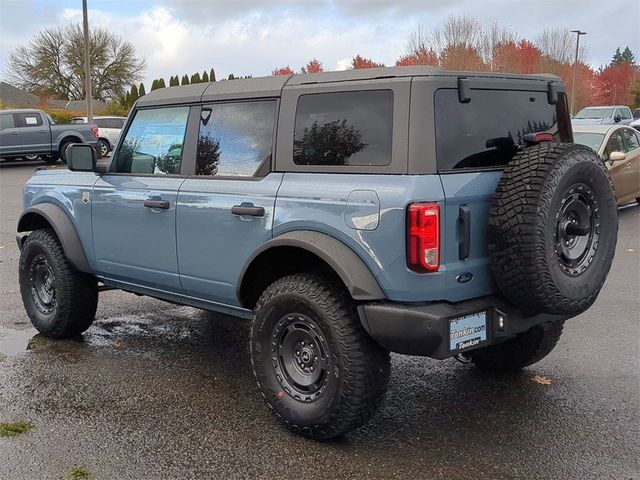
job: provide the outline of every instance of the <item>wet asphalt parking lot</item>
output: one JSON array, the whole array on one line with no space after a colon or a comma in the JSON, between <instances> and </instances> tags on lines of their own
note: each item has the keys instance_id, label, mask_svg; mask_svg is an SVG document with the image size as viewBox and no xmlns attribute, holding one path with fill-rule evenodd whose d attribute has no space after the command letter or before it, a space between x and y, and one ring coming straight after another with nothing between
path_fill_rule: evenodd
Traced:
<instances>
[{"instance_id":1,"label":"wet asphalt parking lot","mask_svg":"<svg viewBox=\"0 0 640 480\"><path fill-rule=\"evenodd\" d=\"M0 479L68 479L73 467L82 467L93 479L234 478L357 479L361 478L530 479L640 479L640 206L628 206L619 211L620 232L614 265L598 301L588 312L568 322L558 346L547 358L518 375L489 375L453 360L440 361L396 355L392 356L392 377L386 403L370 424L337 440L321 444L297 437L278 425L264 406L251 371L248 347L249 322L116 291L101 292L96 321L80 340L52 341L35 334L23 309L17 281L18 252L14 236L21 205L21 188L38 163L0 163L0 422L29 422L34 426L27 434L0 438Z\"/></svg>"}]
</instances>

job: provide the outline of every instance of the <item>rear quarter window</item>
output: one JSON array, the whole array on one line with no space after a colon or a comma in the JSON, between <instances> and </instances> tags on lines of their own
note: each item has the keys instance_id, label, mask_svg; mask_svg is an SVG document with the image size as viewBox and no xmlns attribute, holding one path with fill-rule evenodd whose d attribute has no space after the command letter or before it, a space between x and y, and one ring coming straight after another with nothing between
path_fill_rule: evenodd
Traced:
<instances>
[{"instance_id":1,"label":"rear quarter window","mask_svg":"<svg viewBox=\"0 0 640 480\"><path fill-rule=\"evenodd\" d=\"M457 89L438 89L435 94L436 150L438 169L445 170L499 167L507 164L524 144L525 135L537 132L549 132L559 136L558 140L571 141L570 130L558 133L557 108L566 116L566 96L561 92L557 106L548 103L546 92L505 90L471 90L471 100L467 103L459 102Z\"/></svg>"},{"instance_id":2,"label":"rear quarter window","mask_svg":"<svg viewBox=\"0 0 640 480\"><path fill-rule=\"evenodd\" d=\"M383 166L391 164L392 152L393 118L393 90L364 90L359 91L324 93L302 95L298 100L295 122L293 157L295 165L369 166Z\"/></svg>"}]
</instances>

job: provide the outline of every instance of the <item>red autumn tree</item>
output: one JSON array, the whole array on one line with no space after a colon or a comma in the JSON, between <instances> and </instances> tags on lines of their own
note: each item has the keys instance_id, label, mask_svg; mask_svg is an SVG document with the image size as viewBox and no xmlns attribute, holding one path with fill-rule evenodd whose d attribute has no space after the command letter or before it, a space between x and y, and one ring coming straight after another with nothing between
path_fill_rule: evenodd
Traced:
<instances>
[{"instance_id":1,"label":"red autumn tree","mask_svg":"<svg viewBox=\"0 0 640 480\"><path fill-rule=\"evenodd\" d=\"M313 58L301 69L301 73L318 73L323 72L323 67L322 63L317 60L318 59Z\"/></svg>"},{"instance_id":2,"label":"red autumn tree","mask_svg":"<svg viewBox=\"0 0 640 480\"><path fill-rule=\"evenodd\" d=\"M420 47L419 49L410 54L399 57L395 62L396 66L414 66L419 65L438 66L438 55L431 49Z\"/></svg>"},{"instance_id":3,"label":"red autumn tree","mask_svg":"<svg viewBox=\"0 0 640 480\"><path fill-rule=\"evenodd\" d=\"M384 67L384 64L375 62L370 59L363 57L357 54L352 60L351 65L352 69L362 69L371 68Z\"/></svg>"},{"instance_id":4,"label":"red autumn tree","mask_svg":"<svg viewBox=\"0 0 640 480\"><path fill-rule=\"evenodd\" d=\"M288 66L279 68L273 70L271 75L274 76L284 76L293 75L294 71Z\"/></svg>"},{"instance_id":5,"label":"red autumn tree","mask_svg":"<svg viewBox=\"0 0 640 480\"><path fill-rule=\"evenodd\" d=\"M597 75L596 95L596 103L613 105L617 104L626 105L633 105L635 101L634 95L634 91L638 90L638 82L640 82L640 72L637 65L626 63L618 65L610 65L604 68L601 68ZM633 84L635 77L636 85Z\"/></svg>"},{"instance_id":6,"label":"red autumn tree","mask_svg":"<svg viewBox=\"0 0 640 480\"><path fill-rule=\"evenodd\" d=\"M541 51L530 41L523 39L518 42L509 41L497 44L493 50L492 65L492 69L497 71L528 74L539 72L543 55Z\"/></svg>"},{"instance_id":7,"label":"red autumn tree","mask_svg":"<svg viewBox=\"0 0 640 480\"><path fill-rule=\"evenodd\" d=\"M448 70L477 71L485 71L489 69L488 65L484 63L480 54L475 48L463 45L451 46L445 48L440 55L440 65L443 69Z\"/></svg>"}]
</instances>

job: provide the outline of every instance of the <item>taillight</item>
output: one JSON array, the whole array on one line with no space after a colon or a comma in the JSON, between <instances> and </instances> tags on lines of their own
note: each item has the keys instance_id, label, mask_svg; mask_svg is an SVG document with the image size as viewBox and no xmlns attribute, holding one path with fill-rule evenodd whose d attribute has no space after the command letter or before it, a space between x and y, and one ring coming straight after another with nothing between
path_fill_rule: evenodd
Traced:
<instances>
[{"instance_id":1,"label":"taillight","mask_svg":"<svg viewBox=\"0 0 640 480\"><path fill-rule=\"evenodd\" d=\"M553 134L546 132L538 132L536 133L530 133L524 135L523 139L526 144L532 145L543 142L553 142L554 140Z\"/></svg>"},{"instance_id":2,"label":"taillight","mask_svg":"<svg viewBox=\"0 0 640 480\"><path fill-rule=\"evenodd\" d=\"M408 206L407 215L407 263L409 268L414 271L421 273L438 271L440 266L440 212L439 205L435 203L413 203Z\"/></svg>"},{"instance_id":3,"label":"taillight","mask_svg":"<svg viewBox=\"0 0 640 480\"><path fill-rule=\"evenodd\" d=\"M95 137L98 138L99 138L99 128L97 127L92 127L92 131Z\"/></svg>"}]
</instances>

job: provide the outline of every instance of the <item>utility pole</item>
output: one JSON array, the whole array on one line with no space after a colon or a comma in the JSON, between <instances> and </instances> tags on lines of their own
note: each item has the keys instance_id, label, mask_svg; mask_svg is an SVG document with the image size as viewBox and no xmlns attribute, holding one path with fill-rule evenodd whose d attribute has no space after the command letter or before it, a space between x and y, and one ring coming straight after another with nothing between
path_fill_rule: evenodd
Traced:
<instances>
[{"instance_id":1,"label":"utility pole","mask_svg":"<svg viewBox=\"0 0 640 480\"><path fill-rule=\"evenodd\" d=\"M576 33L576 42L575 59L573 69L573 76L571 98L571 106L570 111L572 115L575 115L576 79L578 66L579 46L579 39L581 35L585 35L588 33L577 30L572 30L571 33Z\"/></svg>"},{"instance_id":2,"label":"utility pole","mask_svg":"<svg viewBox=\"0 0 640 480\"><path fill-rule=\"evenodd\" d=\"M84 44L84 59L85 81L86 100L87 122L93 123L92 89L91 75L89 31L88 21L87 0L82 0L83 10L83 22Z\"/></svg>"}]
</instances>

